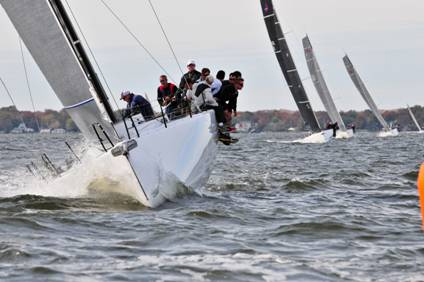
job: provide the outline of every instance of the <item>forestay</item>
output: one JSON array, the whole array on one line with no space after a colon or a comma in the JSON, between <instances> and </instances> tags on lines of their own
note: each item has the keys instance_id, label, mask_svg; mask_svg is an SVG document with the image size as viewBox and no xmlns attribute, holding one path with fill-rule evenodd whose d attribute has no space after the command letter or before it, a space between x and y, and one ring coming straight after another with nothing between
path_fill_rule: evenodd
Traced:
<instances>
[{"instance_id":1,"label":"forestay","mask_svg":"<svg viewBox=\"0 0 424 282\"><path fill-rule=\"evenodd\" d=\"M292 57L287 43L276 14L271 0L261 0L262 11L270 39L274 48L274 51L290 90L295 100L303 120L309 125L312 131L317 132L321 131L319 124L309 101L307 95Z\"/></svg>"},{"instance_id":2,"label":"forestay","mask_svg":"<svg viewBox=\"0 0 424 282\"><path fill-rule=\"evenodd\" d=\"M347 70L353 82L363 98L375 116L386 131L390 129L388 125L382 116L377 107L370 94L362 80L357 72L354 67L352 63L347 55L346 54L343 58L344 63Z\"/></svg>"},{"instance_id":3,"label":"forestay","mask_svg":"<svg viewBox=\"0 0 424 282\"><path fill-rule=\"evenodd\" d=\"M66 14L60 16L60 10L64 8L59 0L0 0L0 2L32 56L62 104L85 137L92 140L97 139L92 128L92 124L100 122L112 137L113 131L109 123L114 120L113 114L102 90L93 71L89 72L92 68L85 55L78 52L77 48L80 43Z\"/></svg>"},{"instance_id":4,"label":"forestay","mask_svg":"<svg viewBox=\"0 0 424 282\"><path fill-rule=\"evenodd\" d=\"M305 55L309 71L314 85L328 114L330 118L332 123L337 122L339 127L341 131L346 131L346 127L336 107L326 83L313 50L311 43L307 35L302 41Z\"/></svg>"}]
</instances>

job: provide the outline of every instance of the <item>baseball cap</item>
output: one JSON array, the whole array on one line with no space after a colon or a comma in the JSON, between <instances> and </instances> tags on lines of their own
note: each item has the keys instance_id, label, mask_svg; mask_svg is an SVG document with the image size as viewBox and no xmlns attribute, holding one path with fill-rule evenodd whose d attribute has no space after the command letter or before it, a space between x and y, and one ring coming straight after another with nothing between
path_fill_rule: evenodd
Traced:
<instances>
[{"instance_id":1,"label":"baseball cap","mask_svg":"<svg viewBox=\"0 0 424 282\"><path fill-rule=\"evenodd\" d=\"M191 59L192 60L188 60L186 66L192 65L196 65L195 61Z\"/></svg>"},{"instance_id":2,"label":"baseball cap","mask_svg":"<svg viewBox=\"0 0 424 282\"><path fill-rule=\"evenodd\" d=\"M131 94L131 92L129 91L123 91L121 94L121 98L120 99L122 100L127 96Z\"/></svg>"}]
</instances>

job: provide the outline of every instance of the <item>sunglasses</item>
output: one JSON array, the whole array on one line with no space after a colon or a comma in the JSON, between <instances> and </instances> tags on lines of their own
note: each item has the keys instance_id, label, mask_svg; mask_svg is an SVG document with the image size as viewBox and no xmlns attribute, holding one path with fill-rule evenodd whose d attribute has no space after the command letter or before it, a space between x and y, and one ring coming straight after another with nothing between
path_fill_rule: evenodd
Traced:
<instances>
[{"instance_id":1,"label":"sunglasses","mask_svg":"<svg viewBox=\"0 0 424 282\"><path fill-rule=\"evenodd\" d=\"M163 82L167 82L167 80L160 80L161 84Z\"/></svg>"}]
</instances>

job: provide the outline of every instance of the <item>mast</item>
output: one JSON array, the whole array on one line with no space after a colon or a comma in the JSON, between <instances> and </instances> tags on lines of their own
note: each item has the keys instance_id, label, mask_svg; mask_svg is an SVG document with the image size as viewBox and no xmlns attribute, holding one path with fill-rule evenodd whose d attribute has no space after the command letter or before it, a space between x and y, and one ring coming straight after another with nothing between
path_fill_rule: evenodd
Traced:
<instances>
[{"instance_id":1,"label":"mast","mask_svg":"<svg viewBox=\"0 0 424 282\"><path fill-rule=\"evenodd\" d=\"M304 49L305 56L310 74L314 85L328 114L330 118L332 123L337 122L339 127L342 131L346 131L346 127L336 107L326 83L313 50L313 48L308 36L305 36L302 41Z\"/></svg>"},{"instance_id":2,"label":"mast","mask_svg":"<svg viewBox=\"0 0 424 282\"><path fill-rule=\"evenodd\" d=\"M373 113L382 126L385 131L387 131L390 129L387 123L382 116L377 107L371 96L364 83L355 69L353 65L348 56L349 55L345 55L343 58L344 63L347 71L351 78L354 84L369 107L370 109Z\"/></svg>"},{"instance_id":3,"label":"mast","mask_svg":"<svg viewBox=\"0 0 424 282\"><path fill-rule=\"evenodd\" d=\"M408 110L411 117L416 126L420 133L422 130L422 129L417 120L416 119L416 118L411 109L408 104L407 106Z\"/></svg>"},{"instance_id":4,"label":"mast","mask_svg":"<svg viewBox=\"0 0 424 282\"><path fill-rule=\"evenodd\" d=\"M0 0L0 2L25 45L53 90L72 119L86 138L93 141L98 140L92 126L97 123L101 124L110 137L115 135L111 122L116 121L113 112L106 95L84 50L60 0Z\"/></svg>"},{"instance_id":5,"label":"mast","mask_svg":"<svg viewBox=\"0 0 424 282\"><path fill-rule=\"evenodd\" d=\"M276 14L271 0L261 0L262 11L264 16L264 20L266 25L271 42L274 48L274 52L276 56L284 76L302 117L305 123L309 125L312 131L317 132L321 131L319 124L308 98L297 70L281 27Z\"/></svg>"},{"instance_id":6,"label":"mast","mask_svg":"<svg viewBox=\"0 0 424 282\"><path fill-rule=\"evenodd\" d=\"M76 32L71 21L61 1L62 0L49 0L51 6L56 15L56 17L61 25L63 30L73 49L89 81L91 82L100 102L103 106L111 122L114 123L116 122L116 118L114 114L106 93L91 63Z\"/></svg>"}]
</instances>

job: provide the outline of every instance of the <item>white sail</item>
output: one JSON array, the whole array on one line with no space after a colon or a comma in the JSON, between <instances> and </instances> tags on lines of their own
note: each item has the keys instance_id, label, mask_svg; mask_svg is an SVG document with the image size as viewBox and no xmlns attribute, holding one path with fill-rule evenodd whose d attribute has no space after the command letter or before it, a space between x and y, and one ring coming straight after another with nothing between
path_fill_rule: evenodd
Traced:
<instances>
[{"instance_id":1,"label":"white sail","mask_svg":"<svg viewBox=\"0 0 424 282\"><path fill-rule=\"evenodd\" d=\"M314 85L328 114L330 118L332 123L337 122L341 131L346 131L346 127L336 107L326 83L313 50L311 43L307 35L302 41L305 55L309 71Z\"/></svg>"},{"instance_id":2,"label":"white sail","mask_svg":"<svg viewBox=\"0 0 424 282\"><path fill-rule=\"evenodd\" d=\"M420 133L422 130L422 129L417 120L416 119L416 118L411 109L408 104L407 107L410 115L416 126Z\"/></svg>"},{"instance_id":3,"label":"white sail","mask_svg":"<svg viewBox=\"0 0 424 282\"><path fill-rule=\"evenodd\" d=\"M91 126L96 123L101 123L106 130L113 136L110 123L105 121L105 114L99 110L97 93L87 76L86 71L82 68L80 60L76 55L75 50L64 31L62 24L53 10L51 1L45 0L0 0L0 2L32 56L62 104L85 137L93 140L97 139ZM79 42L72 42L72 44L79 44Z\"/></svg>"},{"instance_id":4,"label":"white sail","mask_svg":"<svg viewBox=\"0 0 424 282\"><path fill-rule=\"evenodd\" d=\"M382 116L365 85L357 72L354 67L352 63L347 55L346 54L343 58L344 63L347 70L353 82L363 98L375 116L382 126L385 131L389 131L390 129L387 123Z\"/></svg>"}]
</instances>

